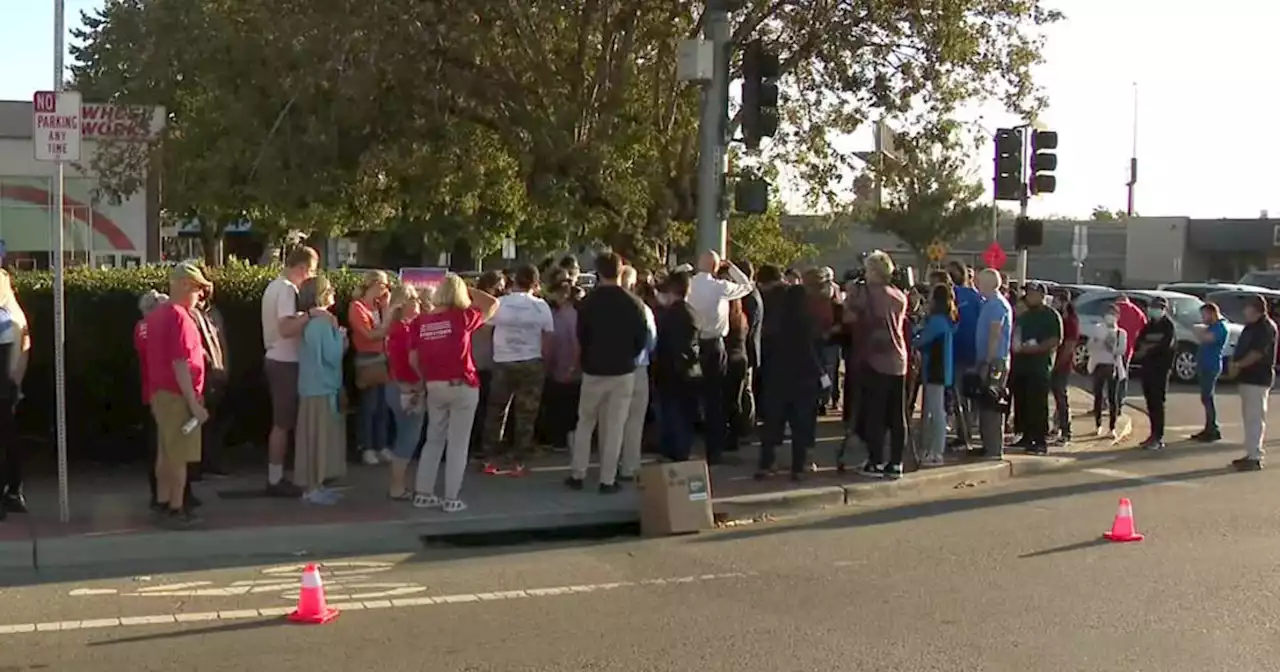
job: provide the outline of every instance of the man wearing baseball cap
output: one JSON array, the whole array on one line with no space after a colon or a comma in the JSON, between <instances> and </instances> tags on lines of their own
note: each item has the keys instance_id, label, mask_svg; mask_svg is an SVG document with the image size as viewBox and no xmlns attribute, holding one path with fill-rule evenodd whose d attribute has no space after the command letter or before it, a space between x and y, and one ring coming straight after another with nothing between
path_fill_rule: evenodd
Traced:
<instances>
[{"instance_id":1,"label":"man wearing baseball cap","mask_svg":"<svg viewBox=\"0 0 1280 672\"><path fill-rule=\"evenodd\" d=\"M170 275L170 300L156 307L146 316L146 382L151 393L150 404L155 421L159 443L155 468L157 484L154 508L161 525L174 529L183 529L200 522L184 504L188 463L201 461L201 433L198 426L209 418L203 402L206 357L202 338L193 313L202 293L213 286L198 266L190 262L183 262L174 267Z\"/></svg>"},{"instance_id":2,"label":"man wearing baseball cap","mask_svg":"<svg viewBox=\"0 0 1280 672\"><path fill-rule=\"evenodd\" d=\"M1048 454L1049 413L1048 408L1054 359L1063 331L1061 316L1052 308L1044 303L1045 289L1041 283L1032 281L1024 286L1026 310L1017 318L1013 345L1014 353L1011 380L1016 417L1020 417L1023 434L1018 444L1031 454Z\"/></svg>"}]
</instances>

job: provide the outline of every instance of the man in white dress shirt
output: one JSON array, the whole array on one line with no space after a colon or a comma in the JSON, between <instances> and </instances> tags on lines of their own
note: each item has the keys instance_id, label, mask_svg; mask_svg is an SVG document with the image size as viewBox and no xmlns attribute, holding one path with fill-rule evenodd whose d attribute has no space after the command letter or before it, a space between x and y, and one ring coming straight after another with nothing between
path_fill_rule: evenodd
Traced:
<instances>
[{"instance_id":1,"label":"man in white dress shirt","mask_svg":"<svg viewBox=\"0 0 1280 672\"><path fill-rule=\"evenodd\" d=\"M706 458L709 465L722 462L728 421L725 416L723 382L727 365L724 338L729 331L728 306L730 301L745 297L753 291L754 286L750 278L727 259L722 263L729 280L717 277L722 265L719 253L708 251L699 256L698 273L691 279L688 303L694 312L699 333L699 352L703 381L702 397L705 428Z\"/></svg>"}]
</instances>

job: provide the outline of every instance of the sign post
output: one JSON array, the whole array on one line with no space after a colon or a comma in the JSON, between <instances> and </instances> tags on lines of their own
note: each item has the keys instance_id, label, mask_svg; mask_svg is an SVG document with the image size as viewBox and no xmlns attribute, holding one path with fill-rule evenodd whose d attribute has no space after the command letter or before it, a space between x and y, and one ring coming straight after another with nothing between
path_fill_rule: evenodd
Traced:
<instances>
[{"instance_id":1,"label":"sign post","mask_svg":"<svg viewBox=\"0 0 1280 672\"><path fill-rule=\"evenodd\" d=\"M1083 282L1083 265L1088 255L1088 230L1086 225L1081 224L1077 224L1073 227L1072 254L1077 276L1076 282L1079 284Z\"/></svg>"},{"instance_id":2,"label":"sign post","mask_svg":"<svg viewBox=\"0 0 1280 672\"><path fill-rule=\"evenodd\" d=\"M59 519L63 524L70 521L67 463L67 424L66 401L64 243L65 207L64 202L65 162L81 160L81 98L78 92L64 91L65 0L55 0L54 69L53 91L37 91L33 98L33 126L34 158L39 161L56 162L56 178L52 196L57 217L52 218L52 263L54 274L53 290L57 461L59 485Z\"/></svg>"}]
</instances>

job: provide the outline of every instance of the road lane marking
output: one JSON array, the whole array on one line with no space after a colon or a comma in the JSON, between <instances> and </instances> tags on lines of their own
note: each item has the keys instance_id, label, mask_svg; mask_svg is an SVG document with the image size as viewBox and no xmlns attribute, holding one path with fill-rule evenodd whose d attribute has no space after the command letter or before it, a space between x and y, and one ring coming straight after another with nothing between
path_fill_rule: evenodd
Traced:
<instances>
[{"instance_id":1,"label":"road lane marking","mask_svg":"<svg viewBox=\"0 0 1280 672\"><path fill-rule=\"evenodd\" d=\"M542 587L489 593L467 593L382 600L368 600L330 601L329 606L348 611L409 608L426 606L439 607L450 605L505 600L563 596L629 588L649 587L748 578L757 572L731 572L605 583ZM54 621L38 623L0 624L0 636L92 629L132 627L148 625L182 624L206 621L266 618L277 618L292 612L292 607L278 607L259 608L188 613L184 612L77 621Z\"/></svg>"},{"instance_id":2,"label":"road lane marking","mask_svg":"<svg viewBox=\"0 0 1280 672\"><path fill-rule=\"evenodd\" d=\"M1168 479L1156 476L1149 476L1107 468L1091 468L1083 470L1087 473L1103 476L1120 480L1130 480L1149 485L1162 485L1195 488L1200 487L1199 483Z\"/></svg>"}]
</instances>

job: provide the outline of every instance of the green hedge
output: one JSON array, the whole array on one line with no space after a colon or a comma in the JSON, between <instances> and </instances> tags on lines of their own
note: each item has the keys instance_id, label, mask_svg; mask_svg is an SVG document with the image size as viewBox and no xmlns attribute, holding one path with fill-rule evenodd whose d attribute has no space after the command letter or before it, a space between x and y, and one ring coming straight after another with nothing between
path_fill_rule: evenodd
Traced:
<instances>
[{"instance_id":1,"label":"green hedge","mask_svg":"<svg viewBox=\"0 0 1280 672\"><path fill-rule=\"evenodd\" d=\"M167 291L167 269L158 265L131 269L69 269L65 276L66 372L69 452L86 458L112 460L136 458L142 449L138 439L147 412L140 402L139 368L132 344L133 328L140 316L136 306L139 295L150 289ZM269 424L269 401L262 372L263 351L259 302L267 284L279 274L279 268L237 264L207 271L215 285L214 302L225 318L228 362L231 378L225 409L235 420L228 438L232 441L262 441ZM55 425L52 274L48 272L14 272L13 277L19 300L31 321L33 347L19 422L26 438L51 441ZM345 307L360 279L357 274L342 271L329 274L337 289L339 318L345 320Z\"/></svg>"}]
</instances>

